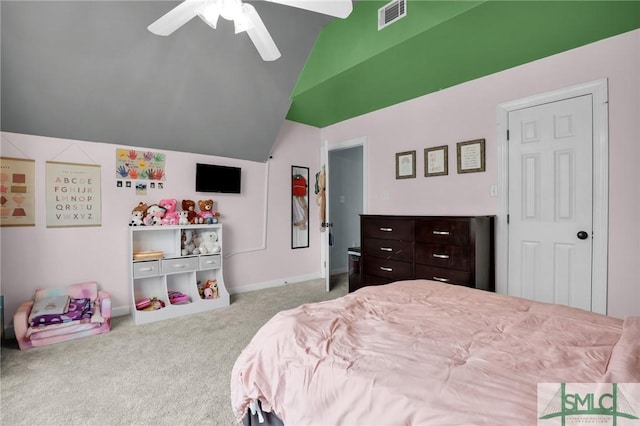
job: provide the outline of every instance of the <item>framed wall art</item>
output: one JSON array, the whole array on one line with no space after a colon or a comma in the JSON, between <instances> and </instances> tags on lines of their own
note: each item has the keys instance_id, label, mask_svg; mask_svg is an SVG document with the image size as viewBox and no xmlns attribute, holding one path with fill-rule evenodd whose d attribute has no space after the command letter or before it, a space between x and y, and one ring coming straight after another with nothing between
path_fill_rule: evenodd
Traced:
<instances>
[{"instance_id":1,"label":"framed wall art","mask_svg":"<svg viewBox=\"0 0 640 426\"><path fill-rule=\"evenodd\" d=\"M11 158L7 157L0 157L0 226L35 226L35 161L30 159Z\"/></svg>"},{"instance_id":2,"label":"framed wall art","mask_svg":"<svg viewBox=\"0 0 640 426\"><path fill-rule=\"evenodd\" d=\"M426 177L448 175L448 145L435 147L424 149L424 161L425 167L424 176Z\"/></svg>"},{"instance_id":3,"label":"framed wall art","mask_svg":"<svg viewBox=\"0 0 640 426\"><path fill-rule=\"evenodd\" d=\"M462 173L485 172L485 139L478 139L476 140L466 141L457 143L457 172Z\"/></svg>"},{"instance_id":4,"label":"framed wall art","mask_svg":"<svg viewBox=\"0 0 640 426\"><path fill-rule=\"evenodd\" d=\"M396 153L396 179L412 178L416 178L416 150L412 151L408 151L404 152Z\"/></svg>"},{"instance_id":5,"label":"framed wall art","mask_svg":"<svg viewBox=\"0 0 640 426\"><path fill-rule=\"evenodd\" d=\"M64 227L101 226L101 165L46 161L46 216L48 228Z\"/></svg>"}]
</instances>

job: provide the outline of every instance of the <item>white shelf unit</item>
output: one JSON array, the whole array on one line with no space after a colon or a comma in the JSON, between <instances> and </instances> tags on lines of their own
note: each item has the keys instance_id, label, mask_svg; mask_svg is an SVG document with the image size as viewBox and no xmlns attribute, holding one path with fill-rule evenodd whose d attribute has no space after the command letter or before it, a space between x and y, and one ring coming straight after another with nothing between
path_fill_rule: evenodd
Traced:
<instances>
[{"instance_id":1,"label":"white shelf unit","mask_svg":"<svg viewBox=\"0 0 640 426\"><path fill-rule=\"evenodd\" d=\"M224 283L222 255L224 249L222 224L213 225L190 225L146 226L130 227L130 255L131 263L130 280L133 320L138 325L168 319L224 307L230 305L230 298ZM216 231L221 249L220 253L181 256L182 231L187 229L194 230L197 235L205 231ZM202 299L198 291L198 281L217 280L218 299ZM165 304L164 308L153 311L136 310L136 301L146 297L162 300ZM161 250L164 254L162 259L154 260L133 260L133 253ZM190 303L173 305L169 301L168 292L173 290L179 291L189 296Z\"/></svg>"}]
</instances>

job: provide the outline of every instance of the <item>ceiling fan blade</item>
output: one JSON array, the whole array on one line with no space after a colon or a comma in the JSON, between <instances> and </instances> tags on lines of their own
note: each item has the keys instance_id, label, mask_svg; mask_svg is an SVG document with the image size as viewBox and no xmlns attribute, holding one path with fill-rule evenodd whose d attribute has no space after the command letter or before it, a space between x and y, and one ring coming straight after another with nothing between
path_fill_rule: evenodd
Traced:
<instances>
[{"instance_id":1,"label":"ceiling fan blade","mask_svg":"<svg viewBox=\"0 0 640 426\"><path fill-rule=\"evenodd\" d=\"M352 0L267 0L272 2L303 9L328 15L340 18L346 18L351 12L353 7L352 4Z\"/></svg>"},{"instance_id":2,"label":"ceiling fan blade","mask_svg":"<svg viewBox=\"0 0 640 426\"><path fill-rule=\"evenodd\" d=\"M148 27L149 31L157 35L165 36L169 35L196 16L201 6L206 3L206 1L200 0L186 0L174 8L150 25Z\"/></svg>"},{"instance_id":3,"label":"ceiling fan blade","mask_svg":"<svg viewBox=\"0 0 640 426\"><path fill-rule=\"evenodd\" d=\"M250 21L251 25L246 31L264 61L273 61L279 58L281 54L260 17L253 6L247 3L243 3L243 8L246 18Z\"/></svg>"}]
</instances>

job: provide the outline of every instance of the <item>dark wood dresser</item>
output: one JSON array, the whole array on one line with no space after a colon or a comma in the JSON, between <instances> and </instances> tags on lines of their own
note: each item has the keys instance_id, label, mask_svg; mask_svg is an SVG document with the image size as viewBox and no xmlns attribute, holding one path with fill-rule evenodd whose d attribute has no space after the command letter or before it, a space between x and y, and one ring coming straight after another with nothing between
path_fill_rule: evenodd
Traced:
<instances>
[{"instance_id":1,"label":"dark wood dresser","mask_svg":"<svg viewBox=\"0 0 640 426\"><path fill-rule=\"evenodd\" d=\"M426 279L494 291L495 287L494 246L494 216L407 216L361 215L361 286L386 284L394 281L412 279Z\"/></svg>"}]
</instances>

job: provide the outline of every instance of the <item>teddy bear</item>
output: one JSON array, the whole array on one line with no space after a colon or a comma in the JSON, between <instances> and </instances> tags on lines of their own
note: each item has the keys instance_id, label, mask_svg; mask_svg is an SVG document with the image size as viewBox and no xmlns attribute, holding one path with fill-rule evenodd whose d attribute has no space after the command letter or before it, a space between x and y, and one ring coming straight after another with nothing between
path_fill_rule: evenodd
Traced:
<instances>
[{"instance_id":1,"label":"teddy bear","mask_svg":"<svg viewBox=\"0 0 640 426\"><path fill-rule=\"evenodd\" d=\"M179 220L179 216L177 210L177 199L164 199L159 202L160 206L165 208L165 213L162 220L162 225L177 225Z\"/></svg>"},{"instance_id":2,"label":"teddy bear","mask_svg":"<svg viewBox=\"0 0 640 426\"><path fill-rule=\"evenodd\" d=\"M158 204L153 204L148 206L146 215L143 220L145 226L157 226L162 225L162 219L165 213L166 209Z\"/></svg>"},{"instance_id":3,"label":"teddy bear","mask_svg":"<svg viewBox=\"0 0 640 426\"><path fill-rule=\"evenodd\" d=\"M182 233L181 254L184 256L191 255L196 255L200 253L200 249L196 247L195 242L195 231L191 230L183 230Z\"/></svg>"},{"instance_id":4,"label":"teddy bear","mask_svg":"<svg viewBox=\"0 0 640 426\"><path fill-rule=\"evenodd\" d=\"M200 254L214 254L219 253L221 249L218 240L218 235L216 231L211 231L207 230L200 234L200 243L198 247L200 251Z\"/></svg>"},{"instance_id":5,"label":"teddy bear","mask_svg":"<svg viewBox=\"0 0 640 426\"><path fill-rule=\"evenodd\" d=\"M194 224L199 224L203 223L203 218L200 217L196 211L196 205L195 201L186 199L181 202L182 211L188 211L188 219L189 223Z\"/></svg>"},{"instance_id":6,"label":"teddy bear","mask_svg":"<svg viewBox=\"0 0 640 426\"><path fill-rule=\"evenodd\" d=\"M141 202L131 211L131 218L129 226L144 226L144 218L146 214L148 207L145 203Z\"/></svg>"},{"instance_id":7,"label":"teddy bear","mask_svg":"<svg viewBox=\"0 0 640 426\"><path fill-rule=\"evenodd\" d=\"M178 221L178 225L189 225L190 223L188 219L188 212L186 211L179 211L178 214L179 218Z\"/></svg>"},{"instance_id":8,"label":"teddy bear","mask_svg":"<svg viewBox=\"0 0 640 426\"><path fill-rule=\"evenodd\" d=\"M210 199L206 200L199 200L198 205L200 209L199 215L204 221L201 223L212 224L218 223L218 218L220 215L220 213L214 210L214 204L213 200Z\"/></svg>"}]
</instances>

